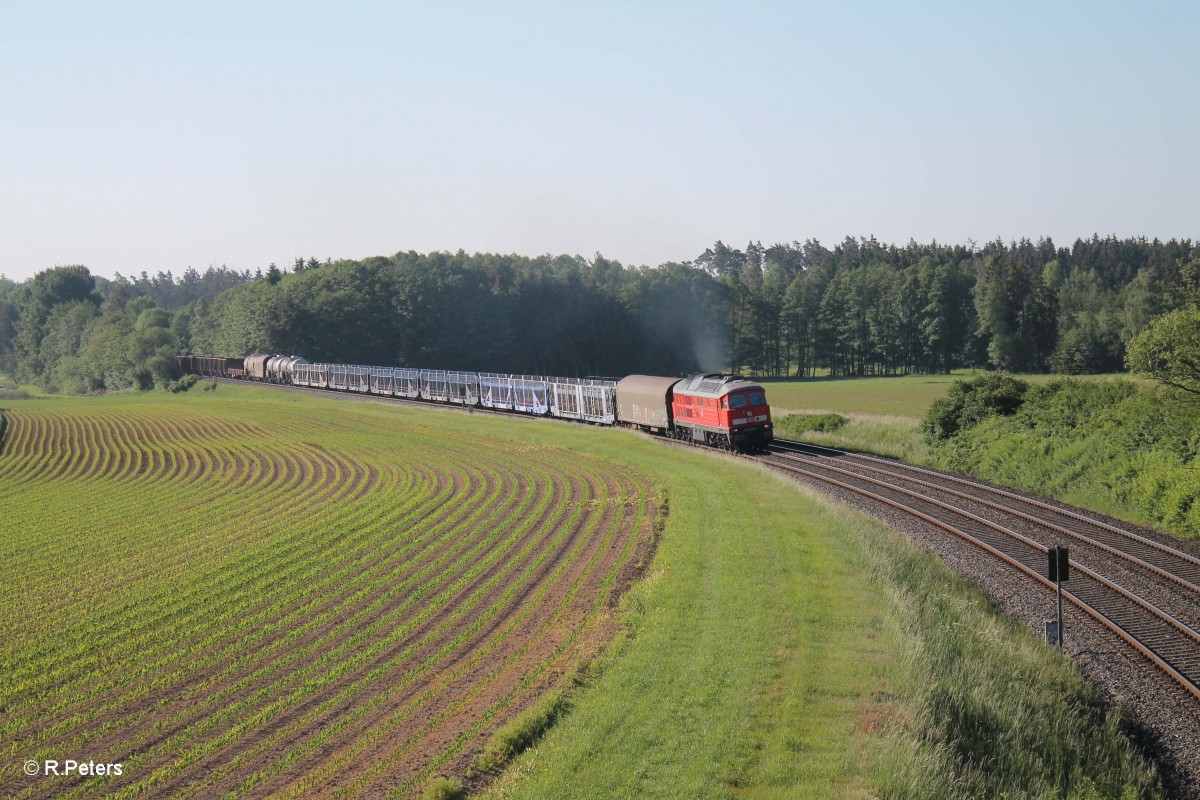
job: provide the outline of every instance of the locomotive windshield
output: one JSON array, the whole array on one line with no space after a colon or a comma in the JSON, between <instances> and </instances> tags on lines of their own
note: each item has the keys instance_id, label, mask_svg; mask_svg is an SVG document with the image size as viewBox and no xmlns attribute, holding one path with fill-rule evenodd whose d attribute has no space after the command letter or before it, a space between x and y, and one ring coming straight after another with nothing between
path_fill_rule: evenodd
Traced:
<instances>
[{"instance_id":1,"label":"locomotive windshield","mask_svg":"<svg viewBox=\"0 0 1200 800\"><path fill-rule=\"evenodd\" d=\"M757 391L750 393L749 398L750 405L755 406L766 405L765 393L761 391Z\"/></svg>"},{"instance_id":2,"label":"locomotive windshield","mask_svg":"<svg viewBox=\"0 0 1200 800\"><path fill-rule=\"evenodd\" d=\"M746 406L746 396L743 394L735 394L730 396L730 403L733 408L741 408Z\"/></svg>"}]
</instances>

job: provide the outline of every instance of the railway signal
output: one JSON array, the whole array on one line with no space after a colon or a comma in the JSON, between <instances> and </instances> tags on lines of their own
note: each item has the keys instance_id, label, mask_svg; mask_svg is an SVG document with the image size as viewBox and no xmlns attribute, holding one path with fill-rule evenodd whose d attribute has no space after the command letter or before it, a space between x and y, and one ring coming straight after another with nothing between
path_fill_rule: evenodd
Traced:
<instances>
[{"instance_id":1,"label":"railway signal","mask_svg":"<svg viewBox=\"0 0 1200 800\"><path fill-rule=\"evenodd\" d=\"M1065 633L1063 622L1062 583L1068 580L1070 568L1068 547L1056 546L1047 549L1049 580L1054 581L1057 589L1057 621L1046 622L1047 638L1052 645L1056 644L1061 651L1064 647Z\"/></svg>"}]
</instances>

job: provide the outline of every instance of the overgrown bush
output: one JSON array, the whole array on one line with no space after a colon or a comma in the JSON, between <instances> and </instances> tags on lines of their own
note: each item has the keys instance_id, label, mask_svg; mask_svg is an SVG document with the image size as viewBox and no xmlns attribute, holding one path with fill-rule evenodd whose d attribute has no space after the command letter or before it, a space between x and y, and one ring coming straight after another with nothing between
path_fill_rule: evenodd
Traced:
<instances>
[{"instance_id":1,"label":"overgrown bush","mask_svg":"<svg viewBox=\"0 0 1200 800\"><path fill-rule=\"evenodd\" d=\"M997 372L984 374L975 378L956 381L952 384L946 397L934 402L922 423L921 429L927 441L932 443L949 439L962 430L972 427L988 417L1012 415L1018 410L1029 387L1027 383L1006 373Z\"/></svg>"},{"instance_id":2,"label":"overgrown bush","mask_svg":"<svg viewBox=\"0 0 1200 800\"><path fill-rule=\"evenodd\" d=\"M1200 536L1200 408L1167 389L1140 387L1129 381L1095 381L1064 379L1029 389L1014 416L998 417L961 429L947 438L933 440L930 454L935 465L1031 490L1108 513L1162 526L1185 535Z\"/></svg>"},{"instance_id":3,"label":"overgrown bush","mask_svg":"<svg viewBox=\"0 0 1200 800\"><path fill-rule=\"evenodd\" d=\"M792 436L796 436L812 431L829 433L838 430L847 424L848 418L831 413L823 414L789 414L776 421L776 432Z\"/></svg>"},{"instance_id":4,"label":"overgrown bush","mask_svg":"<svg viewBox=\"0 0 1200 800\"><path fill-rule=\"evenodd\" d=\"M178 393L187 391L198 382L199 378L193 374L186 374L175 380L168 380L163 384L163 388L170 393ZM209 390L209 386L205 386L205 391ZM211 386L215 386L214 382Z\"/></svg>"},{"instance_id":5,"label":"overgrown bush","mask_svg":"<svg viewBox=\"0 0 1200 800\"><path fill-rule=\"evenodd\" d=\"M1031 387L1025 395L1024 400L1016 415L1017 420L1028 428L1059 434L1074 430L1085 424L1091 424L1099 413L1105 409L1116 405L1137 393L1136 387L1132 382L1123 380L1107 381L1084 381L1065 379Z\"/></svg>"}]
</instances>

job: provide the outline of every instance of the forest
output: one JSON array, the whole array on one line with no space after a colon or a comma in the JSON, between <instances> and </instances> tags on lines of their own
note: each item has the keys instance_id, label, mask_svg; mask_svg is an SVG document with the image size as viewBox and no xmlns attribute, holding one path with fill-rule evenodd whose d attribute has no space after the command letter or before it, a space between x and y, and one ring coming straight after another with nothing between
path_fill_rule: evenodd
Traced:
<instances>
[{"instance_id":1,"label":"forest","mask_svg":"<svg viewBox=\"0 0 1200 800\"><path fill-rule=\"evenodd\" d=\"M78 265L50 268L21 283L0 278L0 368L22 381L69 393L174 385L176 352L242 357L255 351L293 353L318 361L578 376L730 370L758 377L881 375L944 372L963 367L1076 374L1124 371L1132 342L1164 314L1188 326L1190 294L1200 273L1200 243L1094 236L1061 248L1048 239L961 245L882 243L873 238L848 238L829 249L813 239L765 247L755 241L740 250L718 241L690 262L631 268L604 257L406 252L357 260L297 258L289 268L242 271L218 268L107 280ZM1140 353L1143 372L1165 366L1162 348Z\"/></svg>"}]
</instances>

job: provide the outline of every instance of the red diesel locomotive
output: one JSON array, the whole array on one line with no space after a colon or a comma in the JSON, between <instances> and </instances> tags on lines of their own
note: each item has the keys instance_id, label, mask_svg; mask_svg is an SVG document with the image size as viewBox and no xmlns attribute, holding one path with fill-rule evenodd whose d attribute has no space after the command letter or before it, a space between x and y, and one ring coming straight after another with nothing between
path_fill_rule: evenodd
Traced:
<instances>
[{"instance_id":1,"label":"red diesel locomotive","mask_svg":"<svg viewBox=\"0 0 1200 800\"><path fill-rule=\"evenodd\" d=\"M736 375L698 374L678 381L673 388L672 407L676 436L715 446L728 447L738 450L758 450L766 447L772 439L772 422L764 388L758 384Z\"/></svg>"}]
</instances>

